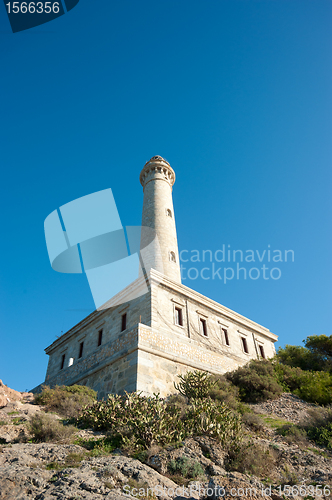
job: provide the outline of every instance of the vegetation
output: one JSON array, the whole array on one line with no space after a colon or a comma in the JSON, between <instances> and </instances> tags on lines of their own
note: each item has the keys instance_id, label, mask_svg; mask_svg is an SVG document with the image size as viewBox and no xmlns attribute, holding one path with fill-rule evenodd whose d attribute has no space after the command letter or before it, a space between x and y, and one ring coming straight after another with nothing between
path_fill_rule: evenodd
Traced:
<instances>
[{"instance_id":1,"label":"vegetation","mask_svg":"<svg viewBox=\"0 0 332 500\"><path fill-rule=\"evenodd\" d=\"M174 384L176 390L177 390L184 396L190 399L200 399L208 397L213 387L216 383L211 376L207 373L196 370L197 371L188 372L184 375L179 375L180 382L178 384Z\"/></svg>"},{"instance_id":2,"label":"vegetation","mask_svg":"<svg viewBox=\"0 0 332 500\"><path fill-rule=\"evenodd\" d=\"M316 442L316 444L324 446L330 450L332 450L332 409L330 408L325 412L318 408L311 411L311 419L307 422L302 425L307 434L308 438Z\"/></svg>"},{"instance_id":3,"label":"vegetation","mask_svg":"<svg viewBox=\"0 0 332 500\"><path fill-rule=\"evenodd\" d=\"M176 476L180 475L182 478L189 479L194 479L200 476L204 476L204 470L199 462L191 460L187 457L179 457L176 459L171 460L168 464L168 470L172 476Z\"/></svg>"},{"instance_id":4,"label":"vegetation","mask_svg":"<svg viewBox=\"0 0 332 500\"><path fill-rule=\"evenodd\" d=\"M145 397L138 393L126 393L125 396L110 395L107 401L96 402L84 409L81 415L77 420L77 424L86 427L90 427L94 429L107 431L110 437L118 439L122 447L131 447L135 449L147 449L153 445L163 445L180 442L187 437L197 435L208 435L217 439L226 446L234 445L241 440L241 422L239 416L235 415L225 404L218 401L214 401L209 397L202 399L192 399L182 407L172 401L168 402L157 395L150 397Z\"/></svg>"},{"instance_id":5,"label":"vegetation","mask_svg":"<svg viewBox=\"0 0 332 500\"><path fill-rule=\"evenodd\" d=\"M260 476L268 474L275 465L277 456L277 450L266 448L251 441L245 441L239 446L230 451L227 466L227 470L235 470L242 473L253 474Z\"/></svg>"},{"instance_id":6,"label":"vegetation","mask_svg":"<svg viewBox=\"0 0 332 500\"><path fill-rule=\"evenodd\" d=\"M85 440L81 438L75 441L75 443L86 449L90 452L90 456L99 456L108 455L121 446L121 439L118 437L106 437L98 439L93 439Z\"/></svg>"},{"instance_id":7,"label":"vegetation","mask_svg":"<svg viewBox=\"0 0 332 500\"><path fill-rule=\"evenodd\" d=\"M217 440L227 452L226 469L265 477L279 462L281 456L277 446L265 447L254 442L250 436L253 432L262 433L267 424L271 427L289 443L295 443L304 449L308 449L311 441L332 451L332 408L314 408L306 422L295 425L278 418L254 414L247 403L255 403L277 398L284 392L292 392L306 401L327 406L332 404L332 336L311 336L306 339L305 347L287 346L279 351L273 360L254 360L232 372L218 376L198 371L188 372L180 376L178 383L174 384L179 393L165 399L156 394L148 398L137 392L109 396L107 401L97 401L95 391L83 386L58 386L53 389L45 386L41 394L35 397L36 403L44 406L48 412L54 411L67 419L71 419L77 426L105 432L106 436L96 439L76 440L86 451L78 456L67 457L66 462L49 464L48 468L57 470L66 467L76 467L85 457L107 455L119 447L126 453L146 463L154 450L157 454L162 447L179 447L187 437L207 436ZM33 416L28 425L35 441L69 442L76 430L73 426L65 425L50 413L40 413ZM184 456L167 462L168 474L180 485L205 474L199 463ZM282 482L293 485L297 478L285 466ZM145 498L154 498L149 494Z\"/></svg>"},{"instance_id":8,"label":"vegetation","mask_svg":"<svg viewBox=\"0 0 332 500\"><path fill-rule=\"evenodd\" d=\"M34 440L37 442L68 442L76 430L74 426L68 425L64 425L57 419L55 415L47 414L43 413L39 413L32 416L28 425L29 430L33 436Z\"/></svg>"},{"instance_id":9,"label":"vegetation","mask_svg":"<svg viewBox=\"0 0 332 500\"><path fill-rule=\"evenodd\" d=\"M277 380L272 362L267 360L253 360L243 367L241 367L234 371L227 374L227 379L239 388L239 394L242 401L254 403L270 399L274 399L281 395L284 390Z\"/></svg>"},{"instance_id":10,"label":"vegetation","mask_svg":"<svg viewBox=\"0 0 332 500\"><path fill-rule=\"evenodd\" d=\"M97 392L87 386L74 385L72 386L57 386L53 389L47 386L43 386L42 391L40 394L35 395L35 403L46 407L47 411L53 411L64 417L71 418L76 417L84 407L96 400Z\"/></svg>"},{"instance_id":11,"label":"vegetation","mask_svg":"<svg viewBox=\"0 0 332 500\"><path fill-rule=\"evenodd\" d=\"M69 453L66 458L64 462L52 462L46 465L46 469L49 470L61 470L68 467L73 468L79 467L82 461L83 460L87 458L86 454L84 453Z\"/></svg>"},{"instance_id":12,"label":"vegetation","mask_svg":"<svg viewBox=\"0 0 332 500\"><path fill-rule=\"evenodd\" d=\"M306 347L286 345L284 349L279 347L277 357L280 363L294 367L298 367L303 370L324 371L332 372L332 336L320 335L316 335L312 336L309 336L303 341Z\"/></svg>"},{"instance_id":13,"label":"vegetation","mask_svg":"<svg viewBox=\"0 0 332 500\"><path fill-rule=\"evenodd\" d=\"M296 425L292 424L287 424L282 426L277 429L277 433L285 438L285 441L290 444L297 444L301 449L307 448L309 444L307 440L307 434L305 430Z\"/></svg>"}]
</instances>

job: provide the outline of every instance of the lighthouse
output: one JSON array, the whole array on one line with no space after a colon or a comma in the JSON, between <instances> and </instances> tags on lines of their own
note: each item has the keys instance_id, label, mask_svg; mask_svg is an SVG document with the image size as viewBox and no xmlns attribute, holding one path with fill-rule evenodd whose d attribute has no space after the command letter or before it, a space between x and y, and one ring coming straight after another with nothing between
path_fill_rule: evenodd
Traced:
<instances>
[{"instance_id":1,"label":"lighthouse","mask_svg":"<svg viewBox=\"0 0 332 500\"><path fill-rule=\"evenodd\" d=\"M178 247L175 219L172 195L172 190L175 180L175 172L167 161L160 156L153 156L145 165L140 174L140 181L143 188L144 195L142 217L142 225L141 252L146 270L153 269L160 272L175 282L181 283L181 276ZM153 229L155 236L154 246L150 244L148 255L144 254L144 250L147 246L147 239L151 233L143 231L145 227Z\"/></svg>"},{"instance_id":2,"label":"lighthouse","mask_svg":"<svg viewBox=\"0 0 332 500\"><path fill-rule=\"evenodd\" d=\"M129 245L134 241L135 254L140 253L138 277L110 299L106 307L96 310L46 348L46 352L50 357L45 382L48 386L82 384L97 390L99 398L107 398L107 395L135 391L148 396L158 393L165 398L174 392L178 377L191 370L198 370L218 375L234 370L252 359L271 358L276 354L274 345L278 337L265 327L190 288L188 280L182 284L172 191L175 181L175 172L167 161L160 156L153 156L144 166L140 173L140 182L143 188L142 226L127 227ZM122 265L131 264L136 270L137 258L131 261L122 259ZM118 276L121 276L121 269L118 263ZM41 391L41 384L33 392Z\"/></svg>"}]
</instances>

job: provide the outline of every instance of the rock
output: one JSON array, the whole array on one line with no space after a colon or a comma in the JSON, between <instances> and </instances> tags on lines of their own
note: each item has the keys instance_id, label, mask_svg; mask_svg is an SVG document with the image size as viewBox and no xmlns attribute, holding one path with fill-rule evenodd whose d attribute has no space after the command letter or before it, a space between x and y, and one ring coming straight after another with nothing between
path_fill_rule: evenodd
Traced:
<instances>
[{"instance_id":1,"label":"rock","mask_svg":"<svg viewBox=\"0 0 332 500\"><path fill-rule=\"evenodd\" d=\"M27 496L41 500L67 499L75 497L90 500L99 498L125 498L123 487L131 480L130 489L134 483L141 487L158 488L162 491L159 497L164 500L169 500L167 490L174 490L179 486L170 479L161 475L154 470L135 459L119 455L112 455L100 457L85 457L86 450L77 445L56 445L47 443L39 444L26 443L28 444L14 444L9 448L5 447L0 455L0 499L23 498ZM50 463L58 463L60 467L65 465L66 458L71 452L82 456L83 460L79 463L79 467L68 467L58 470L48 470L44 467ZM113 488L117 491L116 496L113 495Z\"/></svg>"},{"instance_id":2,"label":"rock","mask_svg":"<svg viewBox=\"0 0 332 500\"><path fill-rule=\"evenodd\" d=\"M217 477L212 477L208 483L207 498L213 500L221 500L224 498L231 498L235 500L240 500L246 498L271 500L269 493L269 489L258 488L249 482L248 477L239 473L232 473L223 478Z\"/></svg>"},{"instance_id":3,"label":"rock","mask_svg":"<svg viewBox=\"0 0 332 500\"><path fill-rule=\"evenodd\" d=\"M0 380L0 408L6 407L7 406L9 402L16 401L23 399L23 397L22 393L14 390L8 387ZM24 393L27 394L29 393Z\"/></svg>"},{"instance_id":4,"label":"rock","mask_svg":"<svg viewBox=\"0 0 332 500\"><path fill-rule=\"evenodd\" d=\"M211 464L213 465L209 465L208 470L209 475L216 476L224 476L227 474L226 470L218 466L219 465Z\"/></svg>"}]
</instances>

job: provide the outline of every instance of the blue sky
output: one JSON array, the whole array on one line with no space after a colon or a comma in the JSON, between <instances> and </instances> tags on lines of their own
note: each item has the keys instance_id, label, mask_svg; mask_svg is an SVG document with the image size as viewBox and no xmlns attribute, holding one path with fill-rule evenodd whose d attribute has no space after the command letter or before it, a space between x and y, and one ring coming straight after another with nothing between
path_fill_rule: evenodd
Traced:
<instances>
[{"instance_id":1,"label":"blue sky","mask_svg":"<svg viewBox=\"0 0 332 500\"><path fill-rule=\"evenodd\" d=\"M154 155L163 155L175 169L174 203L180 250L219 250L224 244L232 249L293 249L295 262L279 263L281 279L233 280L187 280L183 283L265 326L280 337L279 345L300 343L309 334L331 334L331 257L332 7L330 0L277 0L139 1L81 0L71 12L43 26L15 34L11 32L4 5L0 4L0 90L1 106L0 141L2 237L0 275L0 379L17 390L30 389L44 380L47 363L44 347L94 309L93 301L85 276L58 274L51 269L44 239L43 221L53 210L74 199L107 188L112 188L123 225L140 225L143 195L138 176L145 162Z\"/></svg>"}]
</instances>

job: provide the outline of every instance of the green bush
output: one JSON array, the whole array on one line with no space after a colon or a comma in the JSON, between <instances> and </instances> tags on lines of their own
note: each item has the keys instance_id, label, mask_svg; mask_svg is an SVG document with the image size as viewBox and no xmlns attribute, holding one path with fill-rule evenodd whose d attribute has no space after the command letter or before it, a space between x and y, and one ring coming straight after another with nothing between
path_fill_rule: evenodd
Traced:
<instances>
[{"instance_id":1,"label":"green bush","mask_svg":"<svg viewBox=\"0 0 332 500\"><path fill-rule=\"evenodd\" d=\"M276 398L283 392L291 392L306 401L316 403L322 405L327 405L332 403L332 374L324 371L305 371L298 367L293 367L279 363L278 361L262 360L251 360L248 364L234 371L226 374L227 379L239 389L239 396L242 401L254 403ZM213 396L217 392L215 388L211 393Z\"/></svg>"},{"instance_id":2,"label":"green bush","mask_svg":"<svg viewBox=\"0 0 332 500\"><path fill-rule=\"evenodd\" d=\"M306 347L287 345L283 348L278 348L277 358L282 364L301 368L302 370L317 371L328 371L332 372L332 335L329 337L325 335L312 335L314 336L309 336L303 341Z\"/></svg>"},{"instance_id":3,"label":"green bush","mask_svg":"<svg viewBox=\"0 0 332 500\"><path fill-rule=\"evenodd\" d=\"M108 400L96 402L84 409L77 422L81 425L92 428L95 430L106 430L113 436L119 435L122 440L122 444L128 446L132 445L147 448L154 444L165 444L178 441L183 439L185 432L180 416L181 410L173 405L168 405L166 401L157 395L150 397L145 397L138 393L126 393L124 397L117 395L109 395Z\"/></svg>"},{"instance_id":4,"label":"green bush","mask_svg":"<svg viewBox=\"0 0 332 500\"><path fill-rule=\"evenodd\" d=\"M241 421L240 417L230 410L225 404L218 401L214 401L210 398L192 400L184 418L184 426L191 435L207 435L216 438L226 447L235 445L241 438Z\"/></svg>"},{"instance_id":5,"label":"green bush","mask_svg":"<svg viewBox=\"0 0 332 500\"><path fill-rule=\"evenodd\" d=\"M183 478L190 479L194 479L204 475L204 470L199 462L191 460L187 457L179 457L176 459L172 459L167 465L168 470L172 475L176 475L180 474Z\"/></svg>"},{"instance_id":6,"label":"green bush","mask_svg":"<svg viewBox=\"0 0 332 500\"><path fill-rule=\"evenodd\" d=\"M40 442L69 442L73 434L76 430L73 426L69 425L63 425L54 415L42 413L40 413L32 416L28 425L29 430L33 436L35 441Z\"/></svg>"},{"instance_id":7,"label":"green bush","mask_svg":"<svg viewBox=\"0 0 332 500\"><path fill-rule=\"evenodd\" d=\"M194 435L208 435L216 438L224 444L239 442L241 431L241 420L226 405L218 401L214 401L210 398L200 399L192 399L188 405L184 407L178 406L171 401L161 398L156 394L151 397L145 397L138 393L126 393L125 396L110 395L106 402L102 401L96 402L84 409L77 421L78 425L108 432L109 436L118 437L122 447L143 449L147 449L153 445L162 445L181 442L186 437Z\"/></svg>"},{"instance_id":8,"label":"green bush","mask_svg":"<svg viewBox=\"0 0 332 500\"><path fill-rule=\"evenodd\" d=\"M239 388L235 385L223 375L214 376L215 385L211 389L209 392L209 396L213 399L226 403L230 407L236 410L238 409L240 402Z\"/></svg>"},{"instance_id":9,"label":"green bush","mask_svg":"<svg viewBox=\"0 0 332 500\"><path fill-rule=\"evenodd\" d=\"M321 371L305 371L298 367L292 367L278 363L273 365L277 381L283 385L284 389L293 393L306 401L323 405L327 405L332 403L332 373Z\"/></svg>"},{"instance_id":10,"label":"green bush","mask_svg":"<svg viewBox=\"0 0 332 500\"><path fill-rule=\"evenodd\" d=\"M329 423L328 422L325 426L317 427L310 427L307 429L307 433L308 437L317 443L317 444L322 445L331 450L332 450L332 422Z\"/></svg>"},{"instance_id":11,"label":"green bush","mask_svg":"<svg viewBox=\"0 0 332 500\"><path fill-rule=\"evenodd\" d=\"M307 440L307 434L306 430L296 425L292 424L287 424L277 428L277 434L278 434L284 437L286 442L290 444L297 444L301 448L306 448L309 444Z\"/></svg>"},{"instance_id":12,"label":"green bush","mask_svg":"<svg viewBox=\"0 0 332 500\"><path fill-rule=\"evenodd\" d=\"M206 372L197 371L189 371L183 375L179 375L180 382L178 384L174 383L175 389L179 391L181 395L185 396L189 399L195 399L208 397L211 390L216 383L213 376L210 375Z\"/></svg>"},{"instance_id":13,"label":"green bush","mask_svg":"<svg viewBox=\"0 0 332 500\"><path fill-rule=\"evenodd\" d=\"M299 425L306 431L308 438L316 442L316 444L324 446L332 451L332 408L324 409L319 408L315 408L310 411L310 418Z\"/></svg>"},{"instance_id":14,"label":"green bush","mask_svg":"<svg viewBox=\"0 0 332 500\"><path fill-rule=\"evenodd\" d=\"M53 411L64 417L73 418L77 416L84 406L90 404L96 400L97 392L88 387L77 385L71 386L57 386L53 389L47 386L43 386L42 391L40 394L35 395L35 403L39 405L46 406L48 411Z\"/></svg>"},{"instance_id":15,"label":"green bush","mask_svg":"<svg viewBox=\"0 0 332 500\"><path fill-rule=\"evenodd\" d=\"M303 370L320 370L322 366L319 359L311 352L307 348L300 346L285 345L284 348L279 347L276 357L280 363L293 367L297 367Z\"/></svg>"},{"instance_id":16,"label":"green bush","mask_svg":"<svg viewBox=\"0 0 332 500\"><path fill-rule=\"evenodd\" d=\"M228 372L226 375L227 379L239 388L240 397L242 401L254 403L268 400L269 399L275 399L282 393L284 389L277 380L274 370L272 362L267 360L252 360L246 365L239 368L233 372Z\"/></svg>"}]
</instances>

